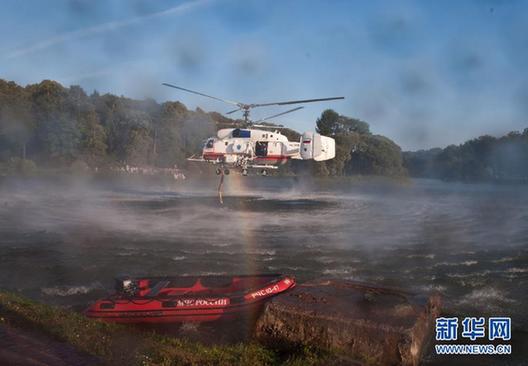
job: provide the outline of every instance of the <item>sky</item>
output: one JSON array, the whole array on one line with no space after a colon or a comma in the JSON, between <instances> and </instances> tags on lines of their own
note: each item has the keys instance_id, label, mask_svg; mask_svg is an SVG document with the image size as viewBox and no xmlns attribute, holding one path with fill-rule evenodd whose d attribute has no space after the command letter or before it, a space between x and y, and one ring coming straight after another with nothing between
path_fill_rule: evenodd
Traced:
<instances>
[{"instance_id":1,"label":"sky","mask_svg":"<svg viewBox=\"0 0 528 366\"><path fill-rule=\"evenodd\" d=\"M23 85L37 83L44 79L56 80L67 86L80 85L88 92L112 93L137 98L153 98L159 101L179 100L189 107L224 113L232 109L229 105L162 86L166 82L227 99L249 103L274 102L284 100L344 96L346 100L307 104L305 108L274 120L302 132L314 129L316 119L324 109L331 108L342 114L369 122L372 132L390 137L405 150L442 147L486 134L498 136L513 130L528 128L528 0L391 1L305 0L262 1L246 0L52 0L3 0L0 5L0 77ZM252 111L252 118L257 119L289 109L276 107Z\"/></svg>"}]
</instances>

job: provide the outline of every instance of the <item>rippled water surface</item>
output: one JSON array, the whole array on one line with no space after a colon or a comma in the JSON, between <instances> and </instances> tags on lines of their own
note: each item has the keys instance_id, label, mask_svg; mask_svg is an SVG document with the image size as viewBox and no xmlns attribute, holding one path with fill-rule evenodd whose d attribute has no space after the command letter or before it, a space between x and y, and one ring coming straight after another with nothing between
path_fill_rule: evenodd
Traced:
<instances>
[{"instance_id":1,"label":"rippled water surface","mask_svg":"<svg viewBox=\"0 0 528 366\"><path fill-rule=\"evenodd\" d=\"M393 185L339 181L306 183L303 179L271 178L246 178L231 176L227 179L226 204L220 205L215 195L215 182L201 184L199 188L192 182L161 188L157 186L129 189L82 183L75 184L7 181L2 184L0 207L0 287L20 291L39 300L81 308L107 291L116 275L164 275L278 272L293 274L301 280L324 276L358 280L422 291L438 290L445 295L447 312L462 315L507 315L513 317L514 326L527 331L528 277L528 188L515 186L469 185L418 180L405 185Z\"/></svg>"}]
</instances>

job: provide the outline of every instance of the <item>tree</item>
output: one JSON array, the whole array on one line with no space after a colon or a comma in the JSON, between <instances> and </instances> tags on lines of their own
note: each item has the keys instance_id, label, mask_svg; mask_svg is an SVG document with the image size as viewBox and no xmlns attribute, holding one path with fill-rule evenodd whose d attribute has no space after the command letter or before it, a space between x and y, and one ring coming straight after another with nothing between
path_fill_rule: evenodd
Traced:
<instances>
[{"instance_id":1,"label":"tree","mask_svg":"<svg viewBox=\"0 0 528 366\"><path fill-rule=\"evenodd\" d=\"M182 141L182 145L185 156L189 156L193 154L200 153L204 143L207 138L216 135L216 127L214 122L210 116L199 109L198 108L195 112L187 113L184 118L181 130Z\"/></svg>"},{"instance_id":2,"label":"tree","mask_svg":"<svg viewBox=\"0 0 528 366\"><path fill-rule=\"evenodd\" d=\"M19 155L22 159L26 159L27 151L27 146L34 133L36 125L35 120L31 112L31 104L28 94L25 89L17 85L13 82L6 82L0 79L0 145L2 148L0 153L6 157Z\"/></svg>"},{"instance_id":3,"label":"tree","mask_svg":"<svg viewBox=\"0 0 528 366\"><path fill-rule=\"evenodd\" d=\"M45 80L39 84L28 87L31 93L32 106L33 112L37 122L37 127L35 137L36 143L36 147L40 152L37 157L44 163L59 165L67 161L71 161L77 157L79 152L80 132L74 115L73 114L74 110L69 100L68 90L62 87L59 83L49 80Z\"/></svg>"},{"instance_id":4,"label":"tree","mask_svg":"<svg viewBox=\"0 0 528 366\"><path fill-rule=\"evenodd\" d=\"M326 109L316 121L318 133L328 136L332 136L336 142L336 155L334 159L324 162L326 169L319 169L320 172L325 172L329 175L372 174L377 175L403 175L407 173L402 165L402 158L401 149L392 141L382 136L371 136L369 124L358 119L341 115L330 109Z\"/></svg>"},{"instance_id":5,"label":"tree","mask_svg":"<svg viewBox=\"0 0 528 366\"><path fill-rule=\"evenodd\" d=\"M105 159L107 152L107 145L106 141L107 137L104 127L100 124L98 116L93 110L84 114L79 122L80 123L81 139L81 154L86 162L93 164L101 163Z\"/></svg>"},{"instance_id":6,"label":"tree","mask_svg":"<svg viewBox=\"0 0 528 366\"><path fill-rule=\"evenodd\" d=\"M351 158L346 167L347 173L352 174L382 175L393 176L398 176L405 175L405 171L403 164L402 156L400 147L391 140L381 135L362 135L359 144L355 147L351 154Z\"/></svg>"},{"instance_id":7,"label":"tree","mask_svg":"<svg viewBox=\"0 0 528 366\"><path fill-rule=\"evenodd\" d=\"M353 133L364 134L370 134L369 124L361 120L340 115L336 112L330 109L326 109L316 121L316 131L321 134L327 136L333 136Z\"/></svg>"},{"instance_id":8,"label":"tree","mask_svg":"<svg viewBox=\"0 0 528 366\"><path fill-rule=\"evenodd\" d=\"M330 175L335 176L346 175L345 167L348 164L352 157L351 153L355 147L359 142L359 134L355 133L344 135L339 135L335 136L336 146L336 154L335 158L331 160L325 161L329 176Z\"/></svg>"},{"instance_id":9,"label":"tree","mask_svg":"<svg viewBox=\"0 0 528 366\"><path fill-rule=\"evenodd\" d=\"M178 102L166 102L161 105L160 116L153 128L154 128L153 149L155 156L155 161L157 165L169 167L182 164L185 160L185 155L182 130L183 124L188 112L184 105Z\"/></svg>"},{"instance_id":10,"label":"tree","mask_svg":"<svg viewBox=\"0 0 528 366\"><path fill-rule=\"evenodd\" d=\"M334 136L337 131L338 122L339 118L339 114L331 109L326 109L316 121L316 131L321 134L327 136Z\"/></svg>"},{"instance_id":11,"label":"tree","mask_svg":"<svg viewBox=\"0 0 528 366\"><path fill-rule=\"evenodd\" d=\"M465 142L459 145L451 145L443 149L436 149L427 151L405 152L405 163L412 176L425 176L438 178L446 180L473 181L528 181L528 129L522 132L513 131L502 137L498 138L486 135ZM419 165L428 166L427 170L421 169Z\"/></svg>"},{"instance_id":12,"label":"tree","mask_svg":"<svg viewBox=\"0 0 528 366\"><path fill-rule=\"evenodd\" d=\"M135 165L145 165L149 163L150 151L152 144L152 140L148 133L146 128L138 127L140 128L133 128L129 130L127 141L125 148L125 160L128 164Z\"/></svg>"},{"instance_id":13,"label":"tree","mask_svg":"<svg viewBox=\"0 0 528 366\"><path fill-rule=\"evenodd\" d=\"M370 129L369 124L365 122L358 119L346 117L341 115L338 121L338 129L339 133L349 134L350 133L366 134L370 134Z\"/></svg>"},{"instance_id":14,"label":"tree","mask_svg":"<svg viewBox=\"0 0 528 366\"><path fill-rule=\"evenodd\" d=\"M420 177L435 178L435 170L433 162L437 155L443 151L439 148L435 148L427 150L421 150L413 152L408 151L402 153L403 160L403 164L406 168L411 176L416 177Z\"/></svg>"}]
</instances>

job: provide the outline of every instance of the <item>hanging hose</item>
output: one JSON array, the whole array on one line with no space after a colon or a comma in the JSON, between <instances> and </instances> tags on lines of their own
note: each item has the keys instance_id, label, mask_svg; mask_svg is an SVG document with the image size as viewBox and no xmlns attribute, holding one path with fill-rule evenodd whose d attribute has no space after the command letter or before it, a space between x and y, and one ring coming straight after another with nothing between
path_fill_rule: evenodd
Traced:
<instances>
[{"instance_id":1,"label":"hanging hose","mask_svg":"<svg viewBox=\"0 0 528 366\"><path fill-rule=\"evenodd\" d=\"M224 176L224 172L222 168L221 170L220 177L220 181L218 187L218 192L219 200L220 204L223 204L222 190L223 186Z\"/></svg>"}]
</instances>

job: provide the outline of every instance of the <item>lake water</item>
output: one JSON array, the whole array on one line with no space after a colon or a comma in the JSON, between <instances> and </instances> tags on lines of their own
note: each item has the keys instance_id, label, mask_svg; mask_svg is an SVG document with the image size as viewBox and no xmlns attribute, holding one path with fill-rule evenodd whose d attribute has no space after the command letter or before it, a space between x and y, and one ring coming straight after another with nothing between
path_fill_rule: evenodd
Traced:
<instances>
[{"instance_id":1,"label":"lake water","mask_svg":"<svg viewBox=\"0 0 528 366\"><path fill-rule=\"evenodd\" d=\"M446 313L462 316L511 316L514 328L525 333L528 328L528 187L457 184L420 180L405 184L359 183L345 180L317 181L306 178L243 177L231 175L226 178L225 204L220 205L216 196L216 181L191 181L171 185L118 188L100 184L4 180L0 189L0 288L17 291L41 301L82 309L91 301L104 295L113 285L113 278L119 274L141 275L227 274L265 272L279 272L296 275L299 281L325 276L369 282L422 292L439 291L445 296Z\"/></svg>"}]
</instances>

